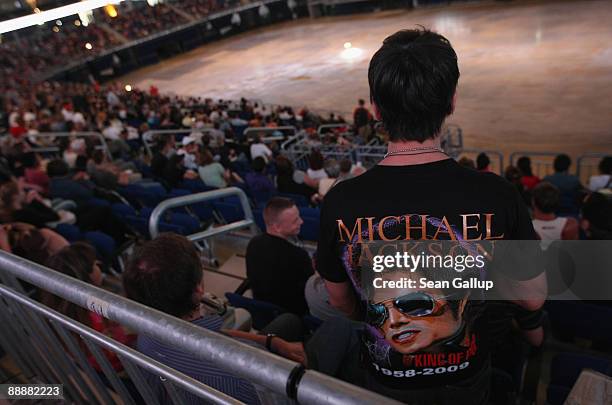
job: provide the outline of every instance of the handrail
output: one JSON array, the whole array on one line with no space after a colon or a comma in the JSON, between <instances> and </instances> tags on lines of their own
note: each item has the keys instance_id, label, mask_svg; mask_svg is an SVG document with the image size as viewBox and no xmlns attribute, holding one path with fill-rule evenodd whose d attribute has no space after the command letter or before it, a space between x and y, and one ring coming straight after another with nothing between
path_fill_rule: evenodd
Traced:
<instances>
[{"instance_id":1,"label":"handrail","mask_svg":"<svg viewBox=\"0 0 612 405\"><path fill-rule=\"evenodd\" d=\"M86 137L98 137L102 145L103 149L109 158L112 157L105 138L102 134L98 132L88 131L82 132L45 132L34 134L30 134L26 137L39 137L43 138L48 137L72 137L70 136L79 137L81 136ZM32 148L32 150L37 152L52 151L47 147L43 147L39 148Z\"/></svg>"},{"instance_id":2,"label":"handrail","mask_svg":"<svg viewBox=\"0 0 612 405\"><path fill-rule=\"evenodd\" d=\"M324 124L320 125L317 129L317 133L318 135L322 135L322 131L325 129L337 128L341 128L345 127L349 128L349 133L352 126L353 125L346 123L340 123L336 124Z\"/></svg>"},{"instance_id":3,"label":"handrail","mask_svg":"<svg viewBox=\"0 0 612 405\"><path fill-rule=\"evenodd\" d=\"M562 154L562 152L548 152L526 151L515 151L510 154L510 160L509 158L510 165L515 165L515 161L517 157L528 156L528 157L533 156L547 156L554 157L558 155Z\"/></svg>"},{"instance_id":4,"label":"handrail","mask_svg":"<svg viewBox=\"0 0 612 405\"><path fill-rule=\"evenodd\" d=\"M581 167L583 160L591 158L603 158L607 156L611 156L612 152L608 153L598 152L588 152L583 154L582 154L577 158L576 163L576 175L579 179L580 177Z\"/></svg>"},{"instance_id":5,"label":"handrail","mask_svg":"<svg viewBox=\"0 0 612 405\"><path fill-rule=\"evenodd\" d=\"M164 212L170 209L189 205L226 197L231 196L238 196L240 200L243 211L246 219L187 236L191 241L198 241L209 238L213 236L249 227L255 235L257 232L253 214L246 194L240 189L236 187L229 187L222 189L209 191L168 199L163 201L154 208L149 220L149 231L152 239L159 235L159 222Z\"/></svg>"},{"instance_id":6,"label":"handrail","mask_svg":"<svg viewBox=\"0 0 612 405\"><path fill-rule=\"evenodd\" d=\"M297 128L294 126L280 126L276 127L247 127L243 132L243 134L246 138L249 133L254 132L264 132L289 131L293 131L293 134L288 136L295 136L298 132Z\"/></svg>"},{"instance_id":7,"label":"handrail","mask_svg":"<svg viewBox=\"0 0 612 405\"><path fill-rule=\"evenodd\" d=\"M180 129L154 130L150 130L144 133L142 136L143 143L147 154L152 157L153 153L151 149L151 145L153 144L152 139L155 135L167 135L186 134L190 134L195 132L204 134L213 132L213 129L209 128L195 128L191 129Z\"/></svg>"},{"instance_id":8,"label":"handrail","mask_svg":"<svg viewBox=\"0 0 612 405\"><path fill-rule=\"evenodd\" d=\"M7 297L33 310L42 314L48 319L58 323L84 338L92 340L106 349L118 354L150 372L168 379L185 390L201 398L220 404L241 404L241 402L227 395L157 361L148 357L132 348L124 345L99 332L88 327L17 292L12 289L0 284L0 296Z\"/></svg>"},{"instance_id":9,"label":"handrail","mask_svg":"<svg viewBox=\"0 0 612 405\"><path fill-rule=\"evenodd\" d=\"M319 373L307 370L301 379L292 377L301 367L296 363L251 346L148 307L9 253L0 250L0 270L82 307L93 311L139 333L144 333L166 344L183 349L196 358L213 363L236 375L268 388L282 395L296 391L301 404L383 404L396 402L374 393Z\"/></svg>"}]
</instances>

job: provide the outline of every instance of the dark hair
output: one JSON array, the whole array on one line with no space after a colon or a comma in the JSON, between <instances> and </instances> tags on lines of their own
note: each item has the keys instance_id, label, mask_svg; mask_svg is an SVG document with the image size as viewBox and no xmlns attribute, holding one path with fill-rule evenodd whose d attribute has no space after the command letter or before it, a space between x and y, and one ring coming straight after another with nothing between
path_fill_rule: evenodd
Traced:
<instances>
[{"instance_id":1,"label":"dark hair","mask_svg":"<svg viewBox=\"0 0 612 405\"><path fill-rule=\"evenodd\" d=\"M253 170L257 173L263 173L264 170L266 166L266 163L264 158L260 156L259 156L254 159L253 160L251 165Z\"/></svg>"},{"instance_id":2,"label":"dark hair","mask_svg":"<svg viewBox=\"0 0 612 405\"><path fill-rule=\"evenodd\" d=\"M291 208L295 206L295 203L291 199L279 197L272 197L267 203L264 209L263 214L265 224L267 225L275 222L279 214L283 211Z\"/></svg>"},{"instance_id":3,"label":"dark hair","mask_svg":"<svg viewBox=\"0 0 612 405\"><path fill-rule=\"evenodd\" d=\"M360 106L364 106L365 105L365 101L363 99L359 99L358 102L358 103ZM333 116L333 113L330 115Z\"/></svg>"},{"instance_id":4,"label":"dark hair","mask_svg":"<svg viewBox=\"0 0 612 405\"><path fill-rule=\"evenodd\" d=\"M46 265L52 269L72 277L85 282L90 283L90 278L96 259L96 253L94 248L86 242L77 242L73 244L65 247L47 260ZM46 305L64 314L85 324L89 324L88 315L87 310L56 296L42 290L41 293L41 301Z\"/></svg>"},{"instance_id":5,"label":"dark hair","mask_svg":"<svg viewBox=\"0 0 612 405\"><path fill-rule=\"evenodd\" d=\"M589 221L589 229L591 232L591 239L612 239L612 201L602 193L595 192L587 196L582 207L582 217Z\"/></svg>"},{"instance_id":6,"label":"dark hair","mask_svg":"<svg viewBox=\"0 0 612 405\"><path fill-rule=\"evenodd\" d=\"M602 174L612 174L612 156L605 156L607 157L602 158L598 166L599 172Z\"/></svg>"},{"instance_id":7,"label":"dark hair","mask_svg":"<svg viewBox=\"0 0 612 405\"><path fill-rule=\"evenodd\" d=\"M521 156L517 161L517 167L519 170L522 176L533 176L530 158L526 156Z\"/></svg>"},{"instance_id":8,"label":"dark hair","mask_svg":"<svg viewBox=\"0 0 612 405\"><path fill-rule=\"evenodd\" d=\"M37 157L37 154L34 152L26 152L21 156L20 160L24 168L34 168L38 166L39 164Z\"/></svg>"},{"instance_id":9,"label":"dark hair","mask_svg":"<svg viewBox=\"0 0 612 405\"><path fill-rule=\"evenodd\" d=\"M212 153L207 149L205 149L200 155L200 162L202 166L205 166L213 163L214 161L214 159Z\"/></svg>"},{"instance_id":10,"label":"dark hair","mask_svg":"<svg viewBox=\"0 0 612 405\"><path fill-rule=\"evenodd\" d=\"M68 164L64 161L59 159L57 159L48 163L47 168L47 173L49 177L57 177L66 176L69 172L69 168Z\"/></svg>"},{"instance_id":11,"label":"dark hair","mask_svg":"<svg viewBox=\"0 0 612 405\"><path fill-rule=\"evenodd\" d=\"M477 169L473 160L469 158L464 156L459 159L457 163L462 166L471 169Z\"/></svg>"},{"instance_id":12,"label":"dark hair","mask_svg":"<svg viewBox=\"0 0 612 405\"><path fill-rule=\"evenodd\" d=\"M555 157L553 164L555 172L563 172L568 170L571 165L571 159L568 155L564 154L560 154Z\"/></svg>"},{"instance_id":13,"label":"dark hair","mask_svg":"<svg viewBox=\"0 0 612 405\"><path fill-rule=\"evenodd\" d=\"M199 303L194 297L194 293L203 276L202 268L198 252L191 242L183 236L169 233L165 233L146 243L136 250L123 276L123 285L128 297L143 304L181 318L198 308Z\"/></svg>"},{"instance_id":14,"label":"dark hair","mask_svg":"<svg viewBox=\"0 0 612 405\"><path fill-rule=\"evenodd\" d=\"M453 99L459 77L459 70L457 64L457 56L450 43L445 37L426 29L401 30L385 39L382 46L372 57L369 67L368 76L371 100L378 110L391 141L410 140L422 142L427 139L434 138L440 131L443 122L453 109Z\"/></svg>"},{"instance_id":15,"label":"dark hair","mask_svg":"<svg viewBox=\"0 0 612 405\"><path fill-rule=\"evenodd\" d=\"M347 159L342 159L344 160L341 160L339 165L341 174L342 173L349 173L352 167L352 163L351 160Z\"/></svg>"},{"instance_id":16,"label":"dark hair","mask_svg":"<svg viewBox=\"0 0 612 405\"><path fill-rule=\"evenodd\" d=\"M476 161L476 166L477 170L483 170L487 168L490 164L490 159L486 153L482 152L477 156Z\"/></svg>"},{"instance_id":17,"label":"dark hair","mask_svg":"<svg viewBox=\"0 0 612 405\"><path fill-rule=\"evenodd\" d=\"M309 164L311 169L314 170L319 170L323 168L324 164L324 158L320 152L316 150L315 150L310 154L309 159Z\"/></svg>"},{"instance_id":18,"label":"dark hair","mask_svg":"<svg viewBox=\"0 0 612 405\"><path fill-rule=\"evenodd\" d=\"M505 171L504 174L505 179L510 182L513 183L519 182L520 184L521 173L519 169L514 166L508 166Z\"/></svg>"},{"instance_id":19,"label":"dark hair","mask_svg":"<svg viewBox=\"0 0 612 405\"><path fill-rule=\"evenodd\" d=\"M544 213L552 213L559 207L560 201L560 193L559 189L552 184L547 182L542 182L533 188L532 193L532 197L533 203L538 209Z\"/></svg>"},{"instance_id":20,"label":"dark hair","mask_svg":"<svg viewBox=\"0 0 612 405\"><path fill-rule=\"evenodd\" d=\"M278 176L292 176L294 171L293 165L291 161L285 157L283 156L278 156L275 161Z\"/></svg>"},{"instance_id":21,"label":"dark hair","mask_svg":"<svg viewBox=\"0 0 612 405\"><path fill-rule=\"evenodd\" d=\"M77 169L79 171L86 171L87 169L87 162L88 158L86 156L80 155L78 156L77 157L75 163L75 169Z\"/></svg>"}]
</instances>

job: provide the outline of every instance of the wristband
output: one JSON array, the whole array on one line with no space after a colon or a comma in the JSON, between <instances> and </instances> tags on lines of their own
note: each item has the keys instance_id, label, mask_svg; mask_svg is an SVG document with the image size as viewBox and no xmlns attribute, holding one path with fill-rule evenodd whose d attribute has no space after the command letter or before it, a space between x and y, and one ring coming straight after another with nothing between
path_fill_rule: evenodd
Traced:
<instances>
[{"instance_id":1,"label":"wristband","mask_svg":"<svg viewBox=\"0 0 612 405\"><path fill-rule=\"evenodd\" d=\"M272 333L266 335L266 339L265 346L268 351L273 352L271 345L272 341L273 338L277 337L277 335Z\"/></svg>"}]
</instances>

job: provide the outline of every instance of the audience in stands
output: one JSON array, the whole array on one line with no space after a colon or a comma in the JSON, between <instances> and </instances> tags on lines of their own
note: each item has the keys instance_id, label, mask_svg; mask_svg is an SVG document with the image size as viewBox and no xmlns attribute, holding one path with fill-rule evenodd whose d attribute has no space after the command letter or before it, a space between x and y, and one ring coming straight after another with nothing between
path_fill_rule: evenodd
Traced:
<instances>
[{"instance_id":1,"label":"audience in stands","mask_svg":"<svg viewBox=\"0 0 612 405\"><path fill-rule=\"evenodd\" d=\"M300 232L300 228L303 222L298 209L292 201L284 198L274 197L266 205L263 213L266 229L264 234L254 237L248 244L246 257L247 275L252 289L254 298L274 304L295 314L303 315L309 312L304 295L304 290L307 280L313 273L311 258L305 250L295 245L294 240Z\"/></svg>"},{"instance_id":2,"label":"audience in stands","mask_svg":"<svg viewBox=\"0 0 612 405\"><path fill-rule=\"evenodd\" d=\"M373 117L369 110L365 106L365 101L362 99L358 99L358 104L353 113L353 120L355 131L362 141L367 142L372 134L372 128L370 124L373 119Z\"/></svg>"},{"instance_id":3,"label":"audience in stands","mask_svg":"<svg viewBox=\"0 0 612 405\"><path fill-rule=\"evenodd\" d=\"M605 156L599 163L598 168L599 174L591 176L589 180L589 189L594 192L604 189L612 189L612 156Z\"/></svg>"},{"instance_id":4,"label":"audience in stands","mask_svg":"<svg viewBox=\"0 0 612 405\"><path fill-rule=\"evenodd\" d=\"M253 196L260 200L261 200L262 195L265 201L276 191L274 185L270 179L266 174L266 162L264 158L259 156L252 160L252 166L253 171L246 174L245 181Z\"/></svg>"},{"instance_id":5,"label":"audience in stands","mask_svg":"<svg viewBox=\"0 0 612 405\"><path fill-rule=\"evenodd\" d=\"M580 182L580 180L574 175L569 174L569 169L571 165L571 160L569 156L565 154L562 154L555 157L553 164L555 174L547 176L542 179L552 184L558 188L560 192L560 199L559 212L572 215L578 213L578 205L584 194L585 189Z\"/></svg>"},{"instance_id":6,"label":"audience in stands","mask_svg":"<svg viewBox=\"0 0 612 405\"><path fill-rule=\"evenodd\" d=\"M476 168L476 166L473 159L469 158L464 156L465 157L462 157L457 161L459 165L470 169L475 170Z\"/></svg>"},{"instance_id":7,"label":"audience in stands","mask_svg":"<svg viewBox=\"0 0 612 405\"><path fill-rule=\"evenodd\" d=\"M557 187L545 181L538 183L532 191L532 222L539 239L543 240L542 245L545 250L553 240L575 240L579 238L579 225L577 220L572 217L558 217L555 212L558 210L560 203L560 193Z\"/></svg>"},{"instance_id":8,"label":"audience in stands","mask_svg":"<svg viewBox=\"0 0 612 405\"><path fill-rule=\"evenodd\" d=\"M324 159L322 154L317 150L313 150L309 157L309 167L307 170L307 176L314 181L316 182L329 176L324 168Z\"/></svg>"},{"instance_id":9,"label":"audience in stands","mask_svg":"<svg viewBox=\"0 0 612 405\"><path fill-rule=\"evenodd\" d=\"M517 167L520 172L521 176L521 181L526 191L530 191L533 188L540 182L540 178L534 175L532 171L531 163L531 159L527 156L523 156L518 159L517 163Z\"/></svg>"},{"instance_id":10,"label":"audience in stands","mask_svg":"<svg viewBox=\"0 0 612 405\"><path fill-rule=\"evenodd\" d=\"M278 156L275 161L277 172L277 178L276 180L278 192L301 195L309 199L316 193L316 189L319 183L302 172L296 172L292 162L284 156Z\"/></svg>"},{"instance_id":11,"label":"audience in stands","mask_svg":"<svg viewBox=\"0 0 612 405\"><path fill-rule=\"evenodd\" d=\"M250 148L250 154L252 161L258 157L262 157L265 161L267 163L271 161L273 156L273 153L263 141L263 137L260 133L251 145Z\"/></svg>"}]
</instances>

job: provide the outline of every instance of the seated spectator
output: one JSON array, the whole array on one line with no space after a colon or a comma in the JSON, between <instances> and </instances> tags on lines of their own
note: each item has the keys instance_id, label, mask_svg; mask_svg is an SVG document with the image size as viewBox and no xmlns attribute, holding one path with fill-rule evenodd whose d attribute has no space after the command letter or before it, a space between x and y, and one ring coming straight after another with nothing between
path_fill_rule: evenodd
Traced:
<instances>
[{"instance_id":1,"label":"seated spectator","mask_svg":"<svg viewBox=\"0 0 612 405\"><path fill-rule=\"evenodd\" d=\"M465 157L461 157L458 161L458 164L464 167L475 170L476 168L476 166L473 160L469 158L464 156Z\"/></svg>"},{"instance_id":2,"label":"seated spectator","mask_svg":"<svg viewBox=\"0 0 612 405\"><path fill-rule=\"evenodd\" d=\"M319 180L318 187L318 194L321 200L332 186L337 183L337 179L340 174L340 166L335 159L328 159L325 163L325 171L328 177L323 179ZM350 171L350 165L349 168Z\"/></svg>"},{"instance_id":3,"label":"seated spectator","mask_svg":"<svg viewBox=\"0 0 612 405\"><path fill-rule=\"evenodd\" d=\"M304 315L309 311L304 295L304 288L309 277L313 274L312 263L308 253L303 249L291 242L299 233L303 222L298 209L290 199L274 197L267 203L263 213L266 228L266 232L253 238L248 244L246 256L247 276L251 283L254 298L275 304L297 315Z\"/></svg>"},{"instance_id":4,"label":"seated spectator","mask_svg":"<svg viewBox=\"0 0 612 405\"><path fill-rule=\"evenodd\" d=\"M559 206L560 200L560 192L555 186L547 182L541 182L534 188L532 193L533 225L538 237L543 241L542 245L545 250L553 240L577 240L579 237L579 227L576 218L558 217L555 213Z\"/></svg>"},{"instance_id":5,"label":"seated spectator","mask_svg":"<svg viewBox=\"0 0 612 405\"><path fill-rule=\"evenodd\" d=\"M309 199L316 193L316 189L318 186L318 182L301 172L302 176L297 176L301 178L302 182L298 183L295 178L294 174L295 174L292 162L283 156L278 156L275 160L277 172L277 188L279 192L284 193L297 194L305 196Z\"/></svg>"},{"instance_id":6,"label":"seated spectator","mask_svg":"<svg viewBox=\"0 0 612 405\"><path fill-rule=\"evenodd\" d=\"M45 195L48 191L50 180L45 170L42 168L40 155L33 152L27 152L21 157L21 161L24 168L24 178L27 183L40 187L40 191Z\"/></svg>"},{"instance_id":7,"label":"seated spectator","mask_svg":"<svg viewBox=\"0 0 612 405\"><path fill-rule=\"evenodd\" d=\"M483 172L490 172L490 159L486 153L482 152L477 156L476 161L476 170Z\"/></svg>"},{"instance_id":8,"label":"seated spectator","mask_svg":"<svg viewBox=\"0 0 612 405\"><path fill-rule=\"evenodd\" d=\"M540 182L540 178L532 174L531 161L529 157L524 156L519 158L517 162L517 167L520 172L521 176L521 181L526 191L530 190L534 187Z\"/></svg>"},{"instance_id":9,"label":"seated spectator","mask_svg":"<svg viewBox=\"0 0 612 405\"><path fill-rule=\"evenodd\" d=\"M324 168L324 159L322 155L319 151L315 150L310 154L309 159L309 167L307 171L307 174L312 180L317 181L328 177L328 176Z\"/></svg>"},{"instance_id":10,"label":"seated spectator","mask_svg":"<svg viewBox=\"0 0 612 405\"><path fill-rule=\"evenodd\" d=\"M325 286L325 282L318 273L315 272L307 281L304 294L311 315L321 320L326 321L338 317L344 317L345 315L340 311L332 306L329 301L329 294Z\"/></svg>"},{"instance_id":11,"label":"seated spectator","mask_svg":"<svg viewBox=\"0 0 612 405\"><path fill-rule=\"evenodd\" d=\"M183 150L179 150L176 154L172 155L168 160L163 171L161 180L165 183L168 188L177 188L183 180L193 180L199 178L199 174L192 170L188 170L184 165L184 156L185 152Z\"/></svg>"},{"instance_id":12,"label":"seated spectator","mask_svg":"<svg viewBox=\"0 0 612 405\"><path fill-rule=\"evenodd\" d=\"M562 154L555 157L553 165L555 173L552 175L546 176L543 180L552 184L558 188L560 192L560 202L559 211L568 214L576 214L578 211L578 204L581 199L584 188L577 177L568 173L571 163L570 156Z\"/></svg>"},{"instance_id":13,"label":"seated spectator","mask_svg":"<svg viewBox=\"0 0 612 405\"><path fill-rule=\"evenodd\" d=\"M197 172L204 184L210 187L221 188L226 188L231 177L230 172L219 163L214 161L212 154L207 149L201 154L200 165Z\"/></svg>"},{"instance_id":14,"label":"seated spectator","mask_svg":"<svg viewBox=\"0 0 612 405\"><path fill-rule=\"evenodd\" d=\"M582 213L581 226L588 240L612 240L612 200L608 197L601 193L595 192L586 197L581 209Z\"/></svg>"},{"instance_id":15,"label":"seated spectator","mask_svg":"<svg viewBox=\"0 0 612 405\"><path fill-rule=\"evenodd\" d=\"M522 196L523 200L528 208L531 204L531 197L530 193L526 192L525 188L521 180L522 176L520 170L514 166L508 166L504 173L504 178L513 185L514 185L517 190L520 194Z\"/></svg>"},{"instance_id":16,"label":"seated spectator","mask_svg":"<svg viewBox=\"0 0 612 405\"><path fill-rule=\"evenodd\" d=\"M250 147L250 153L252 161L258 157L262 157L267 164L272 159L273 153L263 141L263 136L260 134L258 134L255 140Z\"/></svg>"},{"instance_id":17,"label":"seated spectator","mask_svg":"<svg viewBox=\"0 0 612 405\"><path fill-rule=\"evenodd\" d=\"M75 180L70 174L69 168L67 163L61 160L52 160L47 167L47 173L50 177L49 194L50 198L59 198L73 201L81 206L85 205L90 199L94 197L94 192L95 184L86 179L79 179Z\"/></svg>"},{"instance_id":18,"label":"seated spectator","mask_svg":"<svg viewBox=\"0 0 612 405\"><path fill-rule=\"evenodd\" d=\"M607 189L612 188L612 156L605 156L600 162L598 166L599 175L594 175L590 177L589 182L589 189L592 191L597 191L601 189Z\"/></svg>"},{"instance_id":19,"label":"seated spectator","mask_svg":"<svg viewBox=\"0 0 612 405\"><path fill-rule=\"evenodd\" d=\"M115 190L120 186L124 186L130 184L130 173L122 170L111 162L109 162L105 154L102 150L97 150L93 152L91 159L88 160L87 165L87 172L95 184L106 189Z\"/></svg>"},{"instance_id":20,"label":"seated spectator","mask_svg":"<svg viewBox=\"0 0 612 405\"><path fill-rule=\"evenodd\" d=\"M77 242L65 247L48 259L46 265L52 269L95 286L101 287L104 279L100 264L97 260L94 248L89 243ZM42 302L61 313L68 316L125 345L131 346L135 344L136 336L127 332L124 328L96 313L87 310L49 293L43 291ZM116 354L107 350L103 351L115 371L123 371L123 366ZM88 360L97 371L102 371L94 356L88 352Z\"/></svg>"},{"instance_id":21,"label":"seated spectator","mask_svg":"<svg viewBox=\"0 0 612 405\"><path fill-rule=\"evenodd\" d=\"M190 135L182 139L182 150L184 154L184 165L187 169L194 170L198 170L198 146L196 142L196 138Z\"/></svg>"},{"instance_id":22,"label":"seated spectator","mask_svg":"<svg viewBox=\"0 0 612 405\"><path fill-rule=\"evenodd\" d=\"M162 234L157 238L144 244L135 252L123 276L123 281L126 293L129 298L166 313L180 318L196 326L217 332L221 332L222 320L220 316L207 314L201 307L201 300L204 294L203 273L199 255L193 244L185 237L174 234ZM173 345L159 341L149 336L143 334L138 336L137 349L146 355L196 379L209 386L248 404L261 404L260 398L253 384L226 371L216 365L199 359ZM275 352L288 357L292 348L291 344L279 337L272 339L265 336L256 337ZM151 376L151 382L162 391L158 377ZM188 394L190 404L197 400ZM277 331L267 328L263 331L269 333Z\"/></svg>"},{"instance_id":23,"label":"seated spectator","mask_svg":"<svg viewBox=\"0 0 612 405\"><path fill-rule=\"evenodd\" d=\"M258 194L270 194L274 192L275 188L272 182L269 177L265 174L266 162L264 158L259 156L252 160L252 167L253 171L246 174L245 179L247 185L252 192Z\"/></svg>"},{"instance_id":24,"label":"seated spectator","mask_svg":"<svg viewBox=\"0 0 612 405\"><path fill-rule=\"evenodd\" d=\"M163 178L163 173L167 163L170 157L176 153L175 146L175 140L174 136L160 136L157 140L153 148L153 156L151 162L151 170L154 176L159 179Z\"/></svg>"},{"instance_id":25,"label":"seated spectator","mask_svg":"<svg viewBox=\"0 0 612 405\"><path fill-rule=\"evenodd\" d=\"M0 233L7 237L2 243L4 250L14 253L16 255L43 265L47 262L48 258L67 246L68 242L60 235L53 231L48 229L38 229L30 224L16 222L0 225L3 231Z\"/></svg>"}]
</instances>

